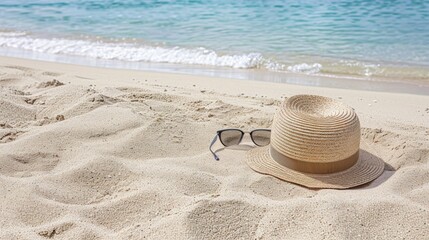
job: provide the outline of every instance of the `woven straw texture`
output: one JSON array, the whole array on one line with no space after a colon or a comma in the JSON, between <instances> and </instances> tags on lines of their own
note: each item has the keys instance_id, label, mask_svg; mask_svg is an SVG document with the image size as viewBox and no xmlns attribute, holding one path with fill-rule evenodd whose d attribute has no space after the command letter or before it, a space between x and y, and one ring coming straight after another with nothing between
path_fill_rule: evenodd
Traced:
<instances>
[{"instance_id":1,"label":"woven straw texture","mask_svg":"<svg viewBox=\"0 0 429 240\"><path fill-rule=\"evenodd\" d=\"M311 188L349 188L364 184L375 179L383 172L384 162L363 150L359 150L360 138L360 127L359 120L353 109L336 100L320 96L308 95L298 95L290 98L282 104L273 121L271 136L271 146L260 148L255 148L247 153L247 163L254 170L261 173L272 175L281 179ZM273 159L270 153L270 147L274 149L282 155L297 160L302 163L335 165L359 151L359 158L356 163L341 171L323 174L308 173L304 171L297 171L284 166Z\"/></svg>"},{"instance_id":2,"label":"woven straw texture","mask_svg":"<svg viewBox=\"0 0 429 240\"><path fill-rule=\"evenodd\" d=\"M356 153L359 148L360 140L360 126L358 118L353 109L339 102L329 98L319 96L305 95L297 95L285 101L276 115L272 126L271 145L279 152L292 158L310 162L328 162L335 161L346 158Z\"/></svg>"}]
</instances>

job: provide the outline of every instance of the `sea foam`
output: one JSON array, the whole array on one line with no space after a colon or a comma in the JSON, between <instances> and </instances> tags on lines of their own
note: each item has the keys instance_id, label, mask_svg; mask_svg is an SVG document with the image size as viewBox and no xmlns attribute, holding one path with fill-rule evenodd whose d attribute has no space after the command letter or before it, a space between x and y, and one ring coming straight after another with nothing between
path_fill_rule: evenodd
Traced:
<instances>
[{"instance_id":1,"label":"sea foam","mask_svg":"<svg viewBox=\"0 0 429 240\"><path fill-rule=\"evenodd\" d=\"M298 64L290 66L287 67L287 70L291 72L298 73L314 74L319 73L322 68L322 66L320 63L316 63L312 64L302 63L303 64Z\"/></svg>"},{"instance_id":2,"label":"sea foam","mask_svg":"<svg viewBox=\"0 0 429 240\"><path fill-rule=\"evenodd\" d=\"M0 47L11 48L44 53L88 57L101 59L140 62L187 64L211 66L236 68L239 69L264 69L272 71L282 71L298 73L313 74L318 73L322 67L319 63L311 64L301 64L289 66L271 59L265 57L260 53L230 54L220 54L212 50L204 48L192 48L153 46L134 43L97 41L73 39L57 38L39 38L27 35L20 32L16 33L12 32L0 32Z\"/></svg>"},{"instance_id":3,"label":"sea foam","mask_svg":"<svg viewBox=\"0 0 429 240\"><path fill-rule=\"evenodd\" d=\"M214 51L203 48L198 48L190 49L178 47L164 47L144 45L140 45L132 43L112 43L100 41L78 40L54 38L53 39L37 38L9 33L2 33L0 36L0 47L6 47L53 54L62 54L114 60L131 61L139 61L159 63L193 64L247 69L256 68L262 68L270 61L263 57L260 53L254 53L231 55L220 55Z\"/></svg>"}]
</instances>

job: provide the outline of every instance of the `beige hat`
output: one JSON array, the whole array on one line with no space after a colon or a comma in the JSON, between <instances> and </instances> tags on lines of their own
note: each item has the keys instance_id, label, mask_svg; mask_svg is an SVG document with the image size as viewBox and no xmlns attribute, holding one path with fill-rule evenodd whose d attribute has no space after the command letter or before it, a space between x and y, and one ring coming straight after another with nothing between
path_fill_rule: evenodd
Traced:
<instances>
[{"instance_id":1,"label":"beige hat","mask_svg":"<svg viewBox=\"0 0 429 240\"><path fill-rule=\"evenodd\" d=\"M261 173L271 175L284 180L311 188L334 188L341 189L354 187L371 181L378 177L384 171L384 162L365 151L360 149L360 125L358 117L353 109L338 101L327 97L308 95L296 95L285 101L275 115L271 130L271 142L269 146L252 149L247 154L247 164L254 170Z\"/></svg>"}]
</instances>

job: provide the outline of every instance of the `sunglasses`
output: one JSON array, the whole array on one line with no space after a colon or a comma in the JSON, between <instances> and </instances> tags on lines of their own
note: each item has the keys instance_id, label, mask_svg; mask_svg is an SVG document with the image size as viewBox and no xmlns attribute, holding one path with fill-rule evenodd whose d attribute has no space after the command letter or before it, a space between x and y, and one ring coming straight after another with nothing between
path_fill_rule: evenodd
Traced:
<instances>
[{"instance_id":1,"label":"sunglasses","mask_svg":"<svg viewBox=\"0 0 429 240\"><path fill-rule=\"evenodd\" d=\"M212 147L218 138L223 145L227 147L239 144L242 140L245 133L249 133L252 141L255 145L260 146L265 146L270 144L271 129L256 129L249 132L245 132L239 129L223 129L217 131L216 135L212 141L209 148L215 159L215 160L219 160L219 158L212 149Z\"/></svg>"}]
</instances>

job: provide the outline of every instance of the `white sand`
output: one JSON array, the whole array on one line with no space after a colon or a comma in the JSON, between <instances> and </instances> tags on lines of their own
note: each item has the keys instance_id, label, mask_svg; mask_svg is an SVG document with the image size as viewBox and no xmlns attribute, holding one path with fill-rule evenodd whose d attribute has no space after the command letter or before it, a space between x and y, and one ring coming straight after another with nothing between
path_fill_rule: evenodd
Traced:
<instances>
[{"instance_id":1,"label":"white sand","mask_svg":"<svg viewBox=\"0 0 429 240\"><path fill-rule=\"evenodd\" d=\"M160 73L95 68L0 57L0 239L7 239L250 239L429 239L429 96L333 89ZM360 118L362 129L362 147L387 162L385 173L375 181L359 188L347 190L311 190L252 171L244 161L246 146L222 150L219 142L215 145L221 160L214 161L208 146L216 130L227 127L238 127L246 130L269 126L277 106L284 98L305 93L315 94L338 98L355 109Z\"/></svg>"}]
</instances>

